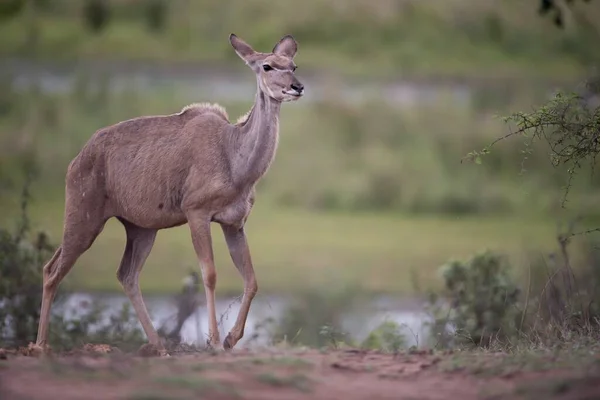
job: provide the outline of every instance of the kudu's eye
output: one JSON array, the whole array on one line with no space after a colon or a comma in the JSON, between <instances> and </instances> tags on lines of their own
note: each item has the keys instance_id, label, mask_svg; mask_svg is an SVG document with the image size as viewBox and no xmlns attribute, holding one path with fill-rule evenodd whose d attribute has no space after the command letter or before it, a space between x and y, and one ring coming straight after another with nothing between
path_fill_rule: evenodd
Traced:
<instances>
[{"instance_id":1,"label":"kudu's eye","mask_svg":"<svg viewBox=\"0 0 600 400\"><path fill-rule=\"evenodd\" d=\"M270 65L266 64L263 65L263 70L266 71L271 71L273 69Z\"/></svg>"}]
</instances>

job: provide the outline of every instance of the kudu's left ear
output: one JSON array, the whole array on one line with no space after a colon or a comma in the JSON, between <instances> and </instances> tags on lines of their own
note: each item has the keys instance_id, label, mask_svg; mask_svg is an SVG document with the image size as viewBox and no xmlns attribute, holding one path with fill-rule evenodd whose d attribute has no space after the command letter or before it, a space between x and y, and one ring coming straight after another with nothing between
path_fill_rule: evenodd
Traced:
<instances>
[{"instance_id":1,"label":"kudu's left ear","mask_svg":"<svg viewBox=\"0 0 600 400\"><path fill-rule=\"evenodd\" d=\"M289 58L293 58L296 54L298 47L297 43L294 38L290 35L286 35L276 44L272 51L272 53L279 55L285 56Z\"/></svg>"}]
</instances>

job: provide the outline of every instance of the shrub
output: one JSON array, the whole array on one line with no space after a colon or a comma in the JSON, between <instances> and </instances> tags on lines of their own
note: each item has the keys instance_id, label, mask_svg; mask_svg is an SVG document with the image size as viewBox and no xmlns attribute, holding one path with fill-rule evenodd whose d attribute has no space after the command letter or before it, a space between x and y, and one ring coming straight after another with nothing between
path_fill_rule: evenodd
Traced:
<instances>
[{"instance_id":1,"label":"shrub","mask_svg":"<svg viewBox=\"0 0 600 400\"><path fill-rule=\"evenodd\" d=\"M519 297L520 290L510 277L508 264L503 256L487 251L475 255L466 261L451 261L440 268L444 280L445 290L441 295L446 304L440 306L437 295L433 294L431 298L434 314L433 331L435 336L447 346L450 341L447 336L449 326L456 332L452 339L459 345L489 346L492 342L513 336L517 330L517 326L515 322L520 314L516 307Z\"/></svg>"},{"instance_id":2,"label":"shrub","mask_svg":"<svg viewBox=\"0 0 600 400\"><path fill-rule=\"evenodd\" d=\"M48 237L44 232L38 232L33 235L30 234L30 226L27 214L27 206L29 198L29 180L25 185L22 193L21 212L21 217L15 233L0 227L0 345L22 345L35 340L41 300L41 288L43 263L52 256L53 248Z\"/></svg>"},{"instance_id":3,"label":"shrub","mask_svg":"<svg viewBox=\"0 0 600 400\"><path fill-rule=\"evenodd\" d=\"M366 349L379 350L386 352L395 353L399 352L402 348L406 346L406 340L404 334L402 333L401 326L392 321L385 321L372 331L362 343L361 347Z\"/></svg>"},{"instance_id":4,"label":"shrub","mask_svg":"<svg viewBox=\"0 0 600 400\"><path fill-rule=\"evenodd\" d=\"M110 18L110 6L106 0L87 0L84 5L83 10L83 16L85 23L90 30L94 32L99 32L103 30L109 22Z\"/></svg>"},{"instance_id":5,"label":"shrub","mask_svg":"<svg viewBox=\"0 0 600 400\"><path fill-rule=\"evenodd\" d=\"M29 173L21 195L21 215L15 233L0 227L0 347L15 347L24 346L36 340L42 294L43 267L53 254L54 248L46 234L42 230L32 235L27 209L30 198L29 187L34 174ZM52 315L49 338L50 345L57 349L68 349L86 343L100 343L129 348L142 344L145 338L139 326L137 316L131 310L127 302L118 314L110 316L106 322L102 317L106 309L103 305L96 303L78 316L68 318L62 313ZM66 292L61 284L54 301L53 310L60 309L62 300L64 300Z\"/></svg>"},{"instance_id":6,"label":"shrub","mask_svg":"<svg viewBox=\"0 0 600 400\"><path fill-rule=\"evenodd\" d=\"M63 314L54 315L52 319L49 341L54 349L67 350L80 347L87 343L98 344L106 344L117 347L123 350L131 351L135 350L145 343L145 335L139 327L138 318L128 302L125 302L118 313L112 315L106 320L102 317L107 309L103 304L94 303L91 307L78 316L67 318ZM79 306L79 310L84 307Z\"/></svg>"},{"instance_id":7,"label":"shrub","mask_svg":"<svg viewBox=\"0 0 600 400\"><path fill-rule=\"evenodd\" d=\"M342 324L342 318L349 312L359 312L358 307L361 297L360 292L352 288L341 289L322 287L306 291L303 295L296 297L294 302L285 310L281 319L274 324L272 339L274 343L284 341L312 347L327 347L332 346L336 347L342 343L350 344L352 338L347 335Z\"/></svg>"},{"instance_id":8,"label":"shrub","mask_svg":"<svg viewBox=\"0 0 600 400\"><path fill-rule=\"evenodd\" d=\"M545 254L536 253L520 270L528 276L519 275L524 287L520 289L514 281L505 257L488 251L477 254L465 262L452 260L441 268L445 289L440 293L431 293L429 305L433 318L429 328L435 347L449 347L470 345L488 347L493 344L502 347L524 341L528 345L558 346L575 338L589 340L600 335L600 246L588 235L600 229L575 231L576 224L572 221L566 231L557 234L558 250ZM570 246L577 245L577 251L571 253Z\"/></svg>"},{"instance_id":9,"label":"shrub","mask_svg":"<svg viewBox=\"0 0 600 400\"><path fill-rule=\"evenodd\" d=\"M600 320L600 298L598 288L600 284L600 248L597 241L588 236L576 237L580 234L574 232L575 225L571 224L568 230L557 235L558 251L536 256L529 264L529 299L523 307L528 314L522 318L523 322L522 330L525 335L532 336L539 341L546 342L561 339L566 335L588 333L597 328ZM575 252L570 252L573 245L577 246Z\"/></svg>"},{"instance_id":10,"label":"shrub","mask_svg":"<svg viewBox=\"0 0 600 400\"><path fill-rule=\"evenodd\" d=\"M154 32L160 32L165 28L168 10L167 7L167 2L163 0L148 0L145 6L145 15L146 23L149 29Z\"/></svg>"}]
</instances>

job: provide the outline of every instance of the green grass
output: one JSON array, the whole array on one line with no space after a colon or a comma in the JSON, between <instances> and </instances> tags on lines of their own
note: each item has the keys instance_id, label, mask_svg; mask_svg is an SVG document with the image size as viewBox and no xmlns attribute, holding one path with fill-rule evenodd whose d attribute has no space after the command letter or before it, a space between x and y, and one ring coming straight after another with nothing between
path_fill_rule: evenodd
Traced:
<instances>
[{"instance_id":1,"label":"green grass","mask_svg":"<svg viewBox=\"0 0 600 400\"><path fill-rule=\"evenodd\" d=\"M527 344L527 339L517 339L518 343L513 348L502 350L475 349L458 351L450 355L441 356L437 368L442 371L449 372L462 371L484 377L509 377L519 374L541 372L549 370L559 370L576 372L589 371L593 369L597 370L600 365L599 350L595 336L598 333L592 333L587 337L573 338L577 335L571 333L571 337L558 340L549 345L542 345L531 342Z\"/></svg>"},{"instance_id":2,"label":"green grass","mask_svg":"<svg viewBox=\"0 0 600 400\"><path fill-rule=\"evenodd\" d=\"M365 0L347 0L347 7L339 8L333 3L309 0L301 4L284 1L278 3L262 0L230 0L224 3L200 0L192 2L173 1L166 31L156 34L146 30L141 9L114 8L114 18L105 30L96 36L86 30L75 2L62 0L30 20L25 14L0 24L0 54L58 61L111 59L170 62L228 63L236 58L226 39L234 31L261 51L269 51L277 39L286 33L293 33L301 44L298 63L303 68L319 72L333 71L337 74L368 76L458 76L462 77L519 76L573 76L583 72L585 61L593 52L593 36L569 36L538 15L536 2L506 1L500 6L492 0L454 0L378 2L376 6ZM29 23L33 20L39 34L37 48L26 47ZM598 12L591 4L577 7L581 14L597 20Z\"/></svg>"},{"instance_id":3,"label":"green grass","mask_svg":"<svg viewBox=\"0 0 600 400\"><path fill-rule=\"evenodd\" d=\"M555 227L553 223L537 218L413 216L389 213L357 213L311 212L301 209L282 209L260 201L260 196L246 228L261 294L298 292L311 286L336 282L342 285L358 284L367 291L394 293L408 293L413 290L414 272L423 286L429 287L439 285L436 269L451 257L466 257L474 252L487 248L505 251L518 259L525 249L554 247ZM191 268L198 268L187 225L180 227L161 231L141 276L141 285L146 294L179 291L182 277ZM91 248L78 261L69 278L73 288L94 291L121 291L115 275L125 244L125 232L118 221L111 220ZM214 225L213 236L218 275L217 294L241 294L242 280L230 259L219 227ZM63 203L61 199L40 199L32 205L31 216L35 226L46 230L55 242L59 242L62 234Z\"/></svg>"},{"instance_id":4,"label":"green grass","mask_svg":"<svg viewBox=\"0 0 600 400\"><path fill-rule=\"evenodd\" d=\"M303 392L309 392L311 388L310 387L310 380L304 375L296 373L290 376L281 376L274 373L264 372L256 375L256 380L264 384L278 388L283 387L292 387L297 389Z\"/></svg>"},{"instance_id":5,"label":"green grass","mask_svg":"<svg viewBox=\"0 0 600 400\"><path fill-rule=\"evenodd\" d=\"M466 257L487 247L506 252L518 259L523 251L554 248L555 220L575 211L556 208L564 181L548 163L542 151L530 156L530 172L519 177L522 154L519 140L504 144L487 157L483 165L460 164L461 157L505 132L506 127L473 109L443 103L400 111L374 103L361 108L330 103L288 106L282 111L281 138L276 161L258 188L257 203L248 222L247 230L261 294L299 292L309 287L334 282L358 286L372 292L405 293L412 291L415 275L424 287L438 286L437 268L453 257ZM123 119L146 114L175 112L183 103L172 93L128 93L107 98L107 104L76 96L14 96L13 114L0 120L0 139L6 146L0 157L7 168L0 169L0 174L17 175L20 160L18 144L28 136L41 172L35 184L31 215L34 226L48 231L55 243L61 242L64 201L64 176L67 165L96 129ZM187 226L161 231L140 278L144 293L170 293L180 289L182 276L198 265ZM90 250L81 257L68 279L75 289L98 291L122 291L115 276L125 245L125 231L117 220L111 220ZM242 292L242 280L230 259L219 227L213 229L219 295L238 294ZM570 208L593 211L597 193L582 176L578 187L572 190ZM0 198L0 223L6 225L18 217L17 190ZM232 119L246 110L249 104L227 104ZM39 117L18 122L27 108ZM15 140L14 132L24 132Z\"/></svg>"},{"instance_id":6,"label":"green grass","mask_svg":"<svg viewBox=\"0 0 600 400\"><path fill-rule=\"evenodd\" d=\"M558 205L566 177L565 171L553 169L543 148L529 156L527 173L520 177L522 141L512 140L496 147L482 165L460 164L461 157L507 132L507 126L491 118L478 104L461 106L442 99L427 106L399 110L374 101L361 107L329 102L286 105L282 111L280 144L274 165L258 188L257 204L246 227L261 294L298 292L315 285L338 283L358 286L372 292L405 293L412 291L414 274L425 288L438 285L437 268L451 257L466 257L485 248L506 252L514 257L517 268L523 251L555 248L556 219L574 212L597 213L599 178L590 183L583 175L572 190L568 211L561 210ZM96 129L135 116L176 112L186 103L174 92L125 93L105 96L83 90L63 95L23 94L0 91L0 98L8 111L0 118L0 178L14 181L13 192L3 191L0 200L0 223L5 225L16 219L19 166L25 154L33 155L40 168L31 210L34 226L47 230L58 245L62 235L64 177L67 165ZM191 243L188 226L161 231L140 278L144 293L169 293L180 289L182 276L198 264ZM121 291L115 275L126 242L122 225L112 220L89 251L83 255L68 278L75 289L99 291ZM218 295L242 293L242 280L230 260L219 227L213 229L218 278ZM226 104L232 119L249 109L249 103ZM519 104L531 104L533 100L526 96ZM517 104L503 105L514 110Z\"/></svg>"},{"instance_id":7,"label":"green grass","mask_svg":"<svg viewBox=\"0 0 600 400\"><path fill-rule=\"evenodd\" d=\"M409 213L442 213L456 215L508 214L517 211L556 214L568 176L564 168L553 168L547 157L547 148L537 145L525 164L528 173L520 175L523 159L524 139L516 137L499 144L485 159L483 165L460 162L468 152L480 149L507 132L510 127L491 117L476 99L473 105L456 103L441 98L429 104L400 109L375 99L362 106L344 104L334 101L290 104L283 107L281 118L281 139L274 164L259 185L260 198L281 205L311 210L339 210L354 211L391 210ZM69 163L98 128L141 115L174 113L190 101L171 91L134 92L100 95L83 89L64 95L8 93L3 99L9 105L7 114L0 118L0 182L11 179L18 191L18 177L24 153L32 154L40 168L38 197L46 202L63 197L65 172ZM570 210L583 210L587 216L596 213L600 182L597 173L590 183L584 175L578 178L569 194ZM502 114L539 103L531 96L515 90L518 104L507 99L493 111ZM226 106L232 119L248 110L249 102L227 102ZM581 171L581 176L589 173L589 168ZM500 101L493 92L486 94ZM331 96L342 95L332 90ZM207 98L199 94L200 102Z\"/></svg>"}]
</instances>

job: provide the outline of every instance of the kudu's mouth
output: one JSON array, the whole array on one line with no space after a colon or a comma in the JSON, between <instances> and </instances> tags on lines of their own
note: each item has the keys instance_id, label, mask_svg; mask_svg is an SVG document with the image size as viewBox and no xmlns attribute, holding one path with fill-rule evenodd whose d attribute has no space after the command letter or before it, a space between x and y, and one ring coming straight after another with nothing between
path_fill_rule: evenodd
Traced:
<instances>
[{"instance_id":1,"label":"kudu's mouth","mask_svg":"<svg viewBox=\"0 0 600 400\"><path fill-rule=\"evenodd\" d=\"M290 89L284 91L285 94L290 95L294 97L301 97L304 93L304 85L297 81L295 81L290 85Z\"/></svg>"},{"instance_id":2,"label":"kudu's mouth","mask_svg":"<svg viewBox=\"0 0 600 400\"><path fill-rule=\"evenodd\" d=\"M288 90L284 90L283 93L289 95L296 97L300 97L303 96L304 92L304 91L303 87L300 91L293 89Z\"/></svg>"}]
</instances>

